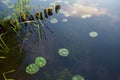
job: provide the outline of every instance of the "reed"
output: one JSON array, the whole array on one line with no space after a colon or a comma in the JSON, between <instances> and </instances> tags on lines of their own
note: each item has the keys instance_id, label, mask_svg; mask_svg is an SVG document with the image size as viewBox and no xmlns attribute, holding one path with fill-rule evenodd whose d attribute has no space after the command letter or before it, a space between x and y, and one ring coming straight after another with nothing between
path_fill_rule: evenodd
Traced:
<instances>
[{"instance_id":1,"label":"reed","mask_svg":"<svg viewBox=\"0 0 120 80\"><path fill-rule=\"evenodd\" d=\"M4 33L0 34L0 47L3 49L1 50L0 51L4 53L8 53L9 51L9 49L7 45L2 38L2 36L5 34Z\"/></svg>"},{"instance_id":2,"label":"reed","mask_svg":"<svg viewBox=\"0 0 120 80\"><path fill-rule=\"evenodd\" d=\"M17 34L17 36L21 38L21 36L24 37L22 36L26 36L26 35L31 33L30 31L30 27L27 25L30 24L34 26L37 26L38 37L38 41L42 40L43 36L45 40L46 38L45 29L44 31L43 27L46 27L52 34L53 32L45 22L45 20L49 18L49 17L53 15L53 9L51 7L45 8L43 14L42 13L40 10L40 5L38 6L38 10L35 15L32 14L33 8L30 4L30 0L18 0L18 2L14 4L9 0L2 0L2 2L6 5L6 9L2 9L4 10L2 11L0 16L0 35L2 35L4 34L1 34L2 33L4 33L6 36L8 32L12 30L13 31ZM0 38L0 45L2 49L1 51L0 49L0 52L3 52L8 53L9 49L5 42L2 38L2 36ZM61 6L57 4L55 7L55 12L57 13L59 11L60 7ZM26 32L27 30L29 31L25 34L21 31L25 28L23 27L27 27ZM8 14L9 10L7 9L12 8L12 10L10 14ZM9 6L8 1L11 4L13 4ZM34 33L35 31L33 27ZM1 28L2 25L2 30Z\"/></svg>"},{"instance_id":3,"label":"reed","mask_svg":"<svg viewBox=\"0 0 120 80\"><path fill-rule=\"evenodd\" d=\"M9 79L6 77L6 73L7 74L17 71L15 70L10 70L12 71L4 72L3 75L4 79L7 80L16 80L14 79Z\"/></svg>"}]
</instances>

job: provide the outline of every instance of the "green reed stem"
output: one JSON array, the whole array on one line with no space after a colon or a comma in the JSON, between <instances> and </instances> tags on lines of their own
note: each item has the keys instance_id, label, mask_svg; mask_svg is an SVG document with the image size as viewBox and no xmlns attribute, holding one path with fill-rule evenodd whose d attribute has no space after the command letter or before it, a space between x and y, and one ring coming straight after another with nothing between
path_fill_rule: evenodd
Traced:
<instances>
[{"instance_id":1,"label":"green reed stem","mask_svg":"<svg viewBox=\"0 0 120 80\"><path fill-rule=\"evenodd\" d=\"M14 79L7 79L5 75L9 73L11 73L15 71L16 70L10 70L12 71L4 72L3 75L4 79L7 80L16 80Z\"/></svg>"},{"instance_id":2,"label":"green reed stem","mask_svg":"<svg viewBox=\"0 0 120 80\"><path fill-rule=\"evenodd\" d=\"M0 45L5 52L8 53L9 52L9 48L8 47L2 38L1 38L4 33L0 35L0 41L1 41Z\"/></svg>"}]
</instances>

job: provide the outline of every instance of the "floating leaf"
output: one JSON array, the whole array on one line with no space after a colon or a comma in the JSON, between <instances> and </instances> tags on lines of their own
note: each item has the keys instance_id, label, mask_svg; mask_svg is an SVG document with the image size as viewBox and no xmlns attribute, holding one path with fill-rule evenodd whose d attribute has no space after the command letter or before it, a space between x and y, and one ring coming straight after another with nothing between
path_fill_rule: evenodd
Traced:
<instances>
[{"instance_id":1,"label":"floating leaf","mask_svg":"<svg viewBox=\"0 0 120 80\"><path fill-rule=\"evenodd\" d=\"M97 37L98 35L98 33L93 31L89 33L89 36L92 37Z\"/></svg>"},{"instance_id":2,"label":"floating leaf","mask_svg":"<svg viewBox=\"0 0 120 80\"><path fill-rule=\"evenodd\" d=\"M73 76L72 80L85 80L84 77L83 77L79 75L74 75L76 76Z\"/></svg>"},{"instance_id":3,"label":"floating leaf","mask_svg":"<svg viewBox=\"0 0 120 80\"><path fill-rule=\"evenodd\" d=\"M29 74L34 74L38 72L39 70L39 66L33 63L31 64L26 67L26 72Z\"/></svg>"},{"instance_id":4,"label":"floating leaf","mask_svg":"<svg viewBox=\"0 0 120 80\"><path fill-rule=\"evenodd\" d=\"M62 48L58 50L59 55L64 56L68 56L69 54L69 53L68 49L64 48Z\"/></svg>"},{"instance_id":5,"label":"floating leaf","mask_svg":"<svg viewBox=\"0 0 120 80\"><path fill-rule=\"evenodd\" d=\"M55 18L53 18L49 21L52 23L57 23L59 21Z\"/></svg>"},{"instance_id":6,"label":"floating leaf","mask_svg":"<svg viewBox=\"0 0 120 80\"><path fill-rule=\"evenodd\" d=\"M44 67L46 64L46 59L43 57L36 57L35 62L35 64L39 66L40 67Z\"/></svg>"},{"instance_id":7,"label":"floating leaf","mask_svg":"<svg viewBox=\"0 0 120 80\"><path fill-rule=\"evenodd\" d=\"M62 19L62 22L67 22L69 20L67 19Z\"/></svg>"}]
</instances>

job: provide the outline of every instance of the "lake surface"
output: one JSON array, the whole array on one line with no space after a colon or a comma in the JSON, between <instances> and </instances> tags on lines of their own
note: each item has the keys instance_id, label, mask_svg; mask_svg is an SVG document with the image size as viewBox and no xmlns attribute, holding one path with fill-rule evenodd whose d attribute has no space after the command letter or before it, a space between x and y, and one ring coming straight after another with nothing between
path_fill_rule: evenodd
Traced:
<instances>
[{"instance_id":1,"label":"lake surface","mask_svg":"<svg viewBox=\"0 0 120 80\"><path fill-rule=\"evenodd\" d=\"M120 5L120 1L118 0L103 0L105 1L87 0L32 0L30 5L33 5L34 9L33 13L38 10L38 5L40 4L41 11L42 10L50 6L53 7L55 3L56 4L60 4L61 5L61 9L59 13L54 13L54 15L46 20L46 24L55 32L53 33L49 32L46 28L45 31L47 39L45 41L44 39L39 42L40 43L36 42L37 36L33 33L28 40L25 43L24 49L26 53L23 61L19 67L17 68L15 72L10 74L10 78L14 78L16 80L72 80L73 75L79 75L83 76L86 80L120 80L120 27L120 9L119 11ZM46 58L47 62L46 66L40 69L36 74L30 75L25 72L25 70L26 66L34 62L34 61L37 56L42 56ZM59 55L58 50L62 48L66 48L69 52L69 56L63 56ZM98 36L94 37L92 37L88 34L91 32L96 32ZM53 18L57 19L57 23L52 23L49 21Z\"/></svg>"}]
</instances>

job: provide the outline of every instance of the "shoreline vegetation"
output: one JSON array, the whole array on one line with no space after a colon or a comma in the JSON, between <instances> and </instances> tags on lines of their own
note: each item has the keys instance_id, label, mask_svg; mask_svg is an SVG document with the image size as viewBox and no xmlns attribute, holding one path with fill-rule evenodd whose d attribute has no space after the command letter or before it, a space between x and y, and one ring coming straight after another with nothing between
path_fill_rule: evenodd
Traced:
<instances>
[{"instance_id":1,"label":"shoreline vegetation","mask_svg":"<svg viewBox=\"0 0 120 80\"><path fill-rule=\"evenodd\" d=\"M53 8L51 7L47 7L49 8L44 9L44 12L41 12L40 9L40 4L39 6L39 10L34 14L32 13L33 9L31 5L30 4L30 0L18 0L18 2L14 4L9 0L5 1L6 0L2 0L2 2L4 5L6 9L2 10L1 9L0 24L0 53L8 53L9 51L9 47L8 47L6 42L2 39L7 35L9 35L8 33L12 31L13 32L15 33L17 37L21 38L25 38L29 36L32 32L33 31L34 32L36 31L33 29L37 28L38 41L44 39L46 39L45 29L44 31L43 27L46 27L52 34L54 31L53 32L45 22L45 19L48 19L50 15L51 17L53 14ZM57 14L60 9L62 7L58 4L56 4L55 7L55 11ZM11 11L8 10L10 9L13 11L10 13L6 13ZM34 26L36 27L32 27L32 31L31 31L30 26ZM21 31L24 30L25 32L25 33ZM12 5L9 5L10 4ZM10 14L12 15L9 15ZM31 25L28 25L29 24ZM24 42L24 39L23 40Z\"/></svg>"},{"instance_id":2,"label":"shoreline vegetation","mask_svg":"<svg viewBox=\"0 0 120 80\"><path fill-rule=\"evenodd\" d=\"M4 69L1 72L3 73L3 77L5 80L7 79L4 74L5 73L9 73L13 72L12 70L16 71L15 70L19 65L22 61L25 55L24 50L24 44L27 40L29 38L30 34L34 32L37 33L38 42L43 39L47 40L46 36L45 31L43 27L45 27L49 32L53 33L55 31L52 31L46 23L45 20L49 18L50 16L54 15L53 12L53 8L51 7L46 8L42 13L40 10L40 4L38 7L38 12L37 10L35 14L33 14L33 8L31 4L30 6L30 0L19 0L15 3L14 3L10 0L1 0L0 3L1 3L0 8L1 6L0 15L0 65L1 69ZM59 4L57 4L53 7L55 7L54 11L56 12L54 13L58 13L61 7ZM34 29L38 28L37 29L37 30ZM12 64L12 68L11 66ZM7 72L8 71L10 72Z\"/></svg>"}]
</instances>

